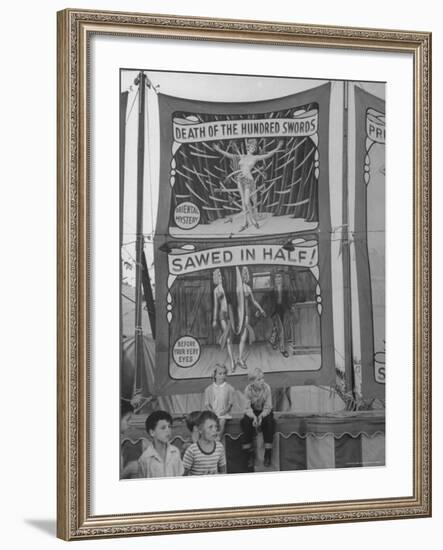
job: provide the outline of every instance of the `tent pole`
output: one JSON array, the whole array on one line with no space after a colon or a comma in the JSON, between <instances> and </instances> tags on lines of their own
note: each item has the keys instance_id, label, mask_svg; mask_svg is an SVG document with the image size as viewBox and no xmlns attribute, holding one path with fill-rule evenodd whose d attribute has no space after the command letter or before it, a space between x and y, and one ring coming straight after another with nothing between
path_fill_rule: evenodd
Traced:
<instances>
[{"instance_id":1,"label":"tent pole","mask_svg":"<svg viewBox=\"0 0 443 550\"><path fill-rule=\"evenodd\" d=\"M155 340L155 305L149 273L147 265L146 256L144 250L142 252L142 272L141 276L144 295L151 327L151 331L153 339Z\"/></svg>"},{"instance_id":2,"label":"tent pole","mask_svg":"<svg viewBox=\"0 0 443 550\"><path fill-rule=\"evenodd\" d=\"M120 212L119 219L119 255L120 253L119 270L120 291L119 300L119 353L120 369L123 369L123 325L122 302L122 265L123 261L122 256L123 232L124 191L125 183L125 162L126 140L126 122L128 99L129 93L126 91L121 93L121 81L120 84L120 113L119 126L120 146L119 169Z\"/></svg>"},{"instance_id":3,"label":"tent pole","mask_svg":"<svg viewBox=\"0 0 443 550\"><path fill-rule=\"evenodd\" d=\"M143 366L143 343L142 320L142 259L144 242L143 233L143 209L144 165L145 143L145 102L146 76L142 70L135 81L139 88L138 130L137 161L137 196L136 219L136 288L135 299L136 303L135 312L135 361L136 359L133 395L139 394L141 390L141 374Z\"/></svg>"},{"instance_id":4,"label":"tent pole","mask_svg":"<svg viewBox=\"0 0 443 550\"><path fill-rule=\"evenodd\" d=\"M350 250L349 227L349 182L348 173L349 137L349 94L350 82L344 82L343 125L344 130L343 135L343 195L342 199L343 215L342 248L344 291L344 298L345 302L344 306L345 352L345 391L351 393L354 398L355 389L354 364L352 341L352 318L351 285Z\"/></svg>"}]
</instances>

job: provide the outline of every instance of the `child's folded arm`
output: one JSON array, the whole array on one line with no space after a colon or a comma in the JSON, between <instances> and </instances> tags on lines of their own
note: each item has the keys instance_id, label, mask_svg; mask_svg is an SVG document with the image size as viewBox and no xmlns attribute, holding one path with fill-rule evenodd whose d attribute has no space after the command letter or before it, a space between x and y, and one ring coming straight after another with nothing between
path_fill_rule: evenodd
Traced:
<instances>
[{"instance_id":1,"label":"child's folded arm","mask_svg":"<svg viewBox=\"0 0 443 550\"><path fill-rule=\"evenodd\" d=\"M252 405L252 401L249 386L247 386L244 393L246 399L245 410L245 415L253 419L255 418L255 415L253 411Z\"/></svg>"},{"instance_id":2,"label":"child's folded arm","mask_svg":"<svg viewBox=\"0 0 443 550\"><path fill-rule=\"evenodd\" d=\"M231 408L232 409L234 402L234 388L231 386L229 386L228 391L228 399L227 412L230 412Z\"/></svg>"},{"instance_id":3,"label":"child's folded arm","mask_svg":"<svg viewBox=\"0 0 443 550\"><path fill-rule=\"evenodd\" d=\"M267 386L265 392L265 399L262 412L261 413L261 417L263 418L269 415L272 410L272 402L271 391L269 386Z\"/></svg>"}]
</instances>

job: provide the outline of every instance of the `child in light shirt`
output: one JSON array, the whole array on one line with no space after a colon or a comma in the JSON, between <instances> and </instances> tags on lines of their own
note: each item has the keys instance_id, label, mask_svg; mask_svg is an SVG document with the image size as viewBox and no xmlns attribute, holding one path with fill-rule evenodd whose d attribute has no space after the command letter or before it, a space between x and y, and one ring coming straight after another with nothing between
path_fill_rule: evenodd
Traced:
<instances>
[{"instance_id":1,"label":"child in light shirt","mask_svg":"<svg viewBox=\"0 0 443 550\"><path fill-rule=\"evenodd\" d=\"M217 415L220 427L219 434L220 440L224 432L226 421L232 417L229 414L233 406L234 388L226 382L227 370L227 366L220 364L216 364L213 374L213 383L205 389L204 396L204 408L213 412Z\"/></svg>"},{"instance_id":2,"label":"child in light shirt","mask_svg":"<svg viewBox=\"0 0 443 550\"><path fill-rule=\"evenodd\" d=\"M138 461L138 467L139 477L145 477L150 478L179 476L183 475L184 471L183 465L178 448L170 443L171 436L172 418L168 412L161 410L156 410L147 417L145 424L146 430L152 442L143 453Z\"/></svg>"},{"instance_id":3,"label":"child in light shirt","mask_svg":"<svg viewBox=\"0 0 443 550\"><path fill-rule=\"evenodd\" d=\"M263 435L265 451L264 458L264 467L270 467L272 459L272 450L275 425L272 408L271 387L265 382L263 371L257 367L248 376L250 382L246 387L244 393L246 400L245 414L241 420L241 425L243 433L243 443L242 447L247 460L247 471L253 471L255 458L254 455L253 444L254 431L261 429Z\"/></svg>"}]
</instances>

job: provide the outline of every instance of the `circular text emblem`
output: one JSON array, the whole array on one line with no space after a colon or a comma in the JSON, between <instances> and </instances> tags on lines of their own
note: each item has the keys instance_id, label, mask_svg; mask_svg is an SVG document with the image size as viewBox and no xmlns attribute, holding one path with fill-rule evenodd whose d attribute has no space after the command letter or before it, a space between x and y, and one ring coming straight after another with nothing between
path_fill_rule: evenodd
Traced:
<instances>
[{"instance_id":1,"label":"circular text emblem","mask_svg":"<svg viewBox=\"0 0 443 550\"><path fill-rule=\"evenodd\" d=\"M174 361L179 367L186 368L192 367L199 360L201 351L200 345L198 341L191 336L184 336L178 339L177 339L173 347L173 357Z\"/></svg>"},{"instance_id":2,"label":"circular text emblem","mask_svg":"<svg viewBox=\"0 0 443 550\"><path fill-rule=\"evenodd\" d=\"M182 229L187 230L191 229L198 225L200 221L200 211L198 207L194 204L190 202L183 202L176 206L174 213L174 219L177 226Z\"/></svg>"}]
</instances>

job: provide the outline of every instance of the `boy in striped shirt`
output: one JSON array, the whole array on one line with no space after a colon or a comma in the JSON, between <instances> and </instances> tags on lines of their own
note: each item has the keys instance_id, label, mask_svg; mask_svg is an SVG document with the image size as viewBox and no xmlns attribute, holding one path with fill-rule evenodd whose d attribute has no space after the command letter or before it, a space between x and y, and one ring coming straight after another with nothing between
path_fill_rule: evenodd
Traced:
<instances>
[{"instance_id":1,"label":"boy in striped shirt","mask_svg":"<svg viewBox=\"0 0 443 550\"><path fill-rule=\"evenodd\" d=\"M188 447L183 457L184 475L209 475L221 473L226 473L226 460L224 447L221 442L217 440L217 436L219 428L218 417L214 412L206 410L202 412L198 420L199 440Z\"/></svg>"}]
</instances>

